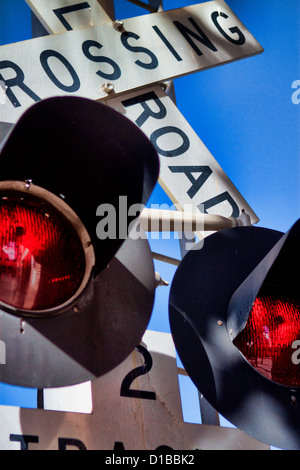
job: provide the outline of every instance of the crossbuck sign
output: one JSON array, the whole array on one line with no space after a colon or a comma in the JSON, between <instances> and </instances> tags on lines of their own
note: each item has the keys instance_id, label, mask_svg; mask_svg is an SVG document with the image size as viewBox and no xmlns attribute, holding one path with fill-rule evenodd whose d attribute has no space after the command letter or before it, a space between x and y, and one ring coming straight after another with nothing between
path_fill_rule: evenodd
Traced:
<instances>
[{"instance_id":1,"label":"crossbuck sign","mask_svg":"<svg viewBox=\"0 0 300 470\"><path fill-rule=\"evenodd\" d=\"M263 49L224 2L220 0L216 0L175 10L159 12L125 20L123 27L118 32L111 22L79 30L75 30L0 47L0 80L5 84L7 101L1 108L0 121L13 123L33 103L47 97L67 94L78 95L97 100L105 99L110 91L116 94L127 92L151 84L171 79L260 53ZM60 20L65 22L65 16L59 15ZM110 88L104 86L109 81Z\"/></svg>"}]
</instances>

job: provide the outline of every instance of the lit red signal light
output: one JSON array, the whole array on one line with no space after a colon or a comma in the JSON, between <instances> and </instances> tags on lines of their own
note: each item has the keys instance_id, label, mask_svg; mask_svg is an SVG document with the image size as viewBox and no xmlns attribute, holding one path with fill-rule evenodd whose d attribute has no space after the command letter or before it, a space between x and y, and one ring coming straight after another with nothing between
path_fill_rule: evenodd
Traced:
<instances>
[{"instance_id":1,"label":"lit red signal light","mask_svg":"<svg viewBox=\"0 0 300 470\"><path fill-rule=\"evenodd\" d=\"M152 255L148 241L142 237L135 239L127 235L136 214L128 217L125 236L99 238L96 229L99 220L98 207L104 204L115 208L118 221L120 197L125 195L128 207L146 204L159 176L159 159L156 149L142 131L125 116L108 106L85 98L70 96L58 96L39 101L28 108L14 125L1 147L0 204L0 338L6 348L7 365L0 368L0 381L24 387L44 388L68 386L97 378L111 370L123 361L140 342L150 320L155 296L155 279Z\"/></svg>"},{"instance_id":2,"label":"lit red signal light","mask_svg":"<svg viewBox=\"0 0 300 470\"><path fill-rule=\"evenodd\" d=\"M300 219L285 233L270 229L252 226L223 230L206 237L204 246L187 253L181 262L172 281L169 304L169 312L171 331L178 354L187 372L198 389L214 409L234 425L253 437L277 448L293 450L300 449L300 295L298 269L299 261Z\"/></svg>"},{"instance_id":3,"label":"lit red signal light","mask_svg":"<svg viewBox=\"0 0 300 470\"><path fill-rule=\"evenodd\" d=\"M248 361L256 370L269 379L280 384L292 387L300 387L300 371L298 361L294 361L294 342L300 338L300 303L291 292L284 290L279 287L273 287L261 291L255 300L249 317L245 327L233 341L235 345L242 353Z\"/></svg>"},{"instance_id":4,"label":"lit red signal light","mask_svg":"<svg viewBox=\"0 0 300 470\"><path fill-rule=\"evenodd\" d=\"M18 310L39 311L48 310L63 304L75 295L81 284L85 273L85 257L81 241L75 229L71 224L56 208L42 200L30 194L14 191L5 191L0 197L0 301L8 306Z\"/></svg>"}]
</instances>

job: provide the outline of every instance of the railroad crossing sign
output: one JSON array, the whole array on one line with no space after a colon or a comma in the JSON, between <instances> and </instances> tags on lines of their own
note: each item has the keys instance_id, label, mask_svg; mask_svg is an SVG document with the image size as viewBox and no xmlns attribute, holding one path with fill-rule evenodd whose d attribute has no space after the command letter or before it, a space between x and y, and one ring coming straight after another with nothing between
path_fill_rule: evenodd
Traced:
<instances>
[{"instance_id":1,"label":"railroad crossing sign","mask_svg":"<svg viewBox=\"0 0 300 470\"><path fill-rule=\"evenodd\" d=\"M160 159L160 170L159 183L179 210L185 210L189 212L213 213L229 217L238 217L243 209L249 215L252 223L256 223L259 219L244 199L206 147L182 115L176 106L159 84L151 87L108 100L107 104L118 110L138 125L150 139L158 152Z\"/></svg>"},{"instance_id":2,"label":"railroad crossing sign","mask_svg":"<svg viewBox=\"0 0 300 470\"><path fill-rule=\"evenodd\" d=\"M89 27L106 22L111 22L111 19L103 7L96 1L89 1L76 2L73 0L53 0L49 1L41 0L26 0L32 11L42 24L49 34L53 34L63 33L67 30L68 31Z\"/></svg>"},{"instance_id":3,"label":"railroad crossing sign","mask_svg":"<svg viewBox=\"0 0 300 470\"><path fill-rule=\"evenodd\" d=\"M261 53L263 49L225 3L221 0L217 0L173 10L159 12L125 20L119 30L114 29L112 22L91 27L43 37L0 47L0 81L5 83L7 99L5 105L1 106L1 121L14 123L21 114L33 103L49 96L67 94L78 95L96 100L106 99L109 92L120 94L146 86ZM58 19L63 23L68 22L62 13Z\"/></svg>"},{"instance_id":4,"label":"railroad crossing sign","mask_svg":"<svg viewBox=\"0 0 300 470\"><path fill-rule=\"evenodd\" d=\"M48 31L54 33L69 32L1 47L1 52L7 55L7 60L0 61L0 79L6 90L6 99L1 109L1 121L14 122L20 114L37 99L55 94L79 94L106 101L110 105L122 111L142 129L155 144L161 160L160 184L180 210L188 205L193 211L205 212L237 217L243 208L249 215L252 223L256 223L258 218L170 99L160 86L145 90L122 94L119 85L125 83L123 89L140 88L141 84L169 78L232 60L261 52L262 48L223 1L218 0L180 9L127 20L115 30L112 21L97 2L83 2L74 4L73 0L54 1L36 0L26 0ZM209 38L209 27L218 37L218 49ZM109 50L110 56L102 55L102 50ZM82 57L77 52L81 49L86 52ZM140 44L151 44L151 50ZM121 67L121 62L131 66ZM29 53L32 67L27 59ZM74 64L78 57L78 67ZM131 83L135 78L139 83ZM73 31L81 27L81 31ZM29 52L24 55L25 48Z\"/></svg>"}]
</instances>

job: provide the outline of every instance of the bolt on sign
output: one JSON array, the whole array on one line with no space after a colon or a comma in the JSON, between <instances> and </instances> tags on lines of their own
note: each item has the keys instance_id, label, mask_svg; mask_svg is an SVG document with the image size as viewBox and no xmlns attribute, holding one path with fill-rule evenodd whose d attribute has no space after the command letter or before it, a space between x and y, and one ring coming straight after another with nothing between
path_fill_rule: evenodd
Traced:
<instances>
[{"instance_id":1,"label":"bolt on sign","mask_svg":"<svg viewBox=\"0 0 300 470\"><path fill-rule=\"evenodd\" d=\"M34 410L8 406L0 406L0 449L5 450L113 450L152 450L158 451L162 449L194 451L200 449L268 449L266 445L250 437L238 429L188 423L183 422L176 361L175 348L170 334L147 330L140 344L130 356L112 371L91 383L92 409L87 409L65 412L64 400L69 401L74 387L68 387L69 391L62 399L62 411L51 411L51 399L58 389L45 390L45 405L48 409ZM191 453L190 458L192 463L195 454Z\"/></svg>"},{"instance_id":2,"label":"bolt on sign","mask_svg":"<svg viewBox=\"0 0 300 470\"><path fill-rule=\"evenodd\" d=\"M173 10L160 12L124 20L122 27L114 29L112 22L77 30L70 30L65 33L47 36L0 47L0 81L4 82L7 100L1 107L0 121L14 123L25 110L35 102L47 97L66 94L77 95L96 100L106 99L108 93L120 94L153 84L203 70L257 54L264 50L223 0L216 0ZM66 28L66 23L71 24L61 11L57 18ZM110 85L109 89L105 86L108 81Z\"/></svg>"}]
</instances>

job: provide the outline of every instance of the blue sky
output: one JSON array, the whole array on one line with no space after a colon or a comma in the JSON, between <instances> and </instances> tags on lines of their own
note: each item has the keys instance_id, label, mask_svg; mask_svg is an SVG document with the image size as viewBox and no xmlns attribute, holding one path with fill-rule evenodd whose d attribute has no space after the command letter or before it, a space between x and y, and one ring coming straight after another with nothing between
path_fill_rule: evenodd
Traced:
<instances>
[{"instance_id":1,"label":"blue sky","mask_svg":"<svg viewBox=\"0 0 300 470\"><path fill-rule=\"evenodd\" d=\"M300 54L300 5L299 0L226 0L229 6L262 46L265 50L262 54L230 64L176 79L174 83L178 108L260 219L259 226L271 228L285 232L298 219L300 212L300 178L299 145L300 104L293 104L292 95L296 90L292 88L293 83L300 78L299 58ZM31 25L30 10L24 0L0 0L0 45L31 38ZM155 306L148 329L169 332L168 313L169 287L162 287L157 290ZM24 406L36 406L36 392L3 385L0 389L0 403ZM171 240L151 240L152 250L180 259L179 242L173 236ZM115 0L116 18L122 19L149 13L125 0ZM155 261L156 268L166 280L171 282L176 267ZM189 0L163 0L164 9L178 8L202 2ZM151 203L171 202L158 185L151 198ZM192 417L186 419L197 421L197 412L194 408Z\"/></svg>"}]
</instances>

